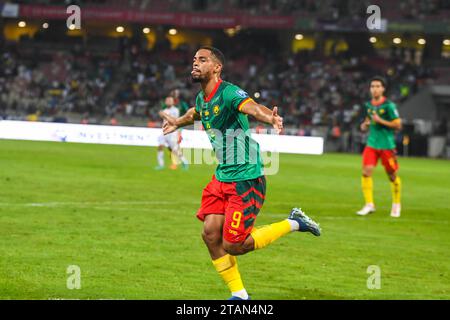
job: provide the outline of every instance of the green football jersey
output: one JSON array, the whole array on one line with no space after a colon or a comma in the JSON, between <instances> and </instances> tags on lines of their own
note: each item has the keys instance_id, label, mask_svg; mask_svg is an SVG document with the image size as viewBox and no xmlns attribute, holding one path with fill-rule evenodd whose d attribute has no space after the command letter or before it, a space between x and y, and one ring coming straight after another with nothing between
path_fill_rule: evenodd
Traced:
<instances>
[{"instance_id":1,"label":"green football jersey","mask_svg":"<svg viewBox=\"0 0 450 320\"><path fill-rule=\"evenodd\" d=\"M375 149L384 149L391 150L396 148L395 139L395 130L387 127L383 125L376 123L372 120L370 124L369 130L369 134L367 142L367 146L371 147ZM380 118L387 121L392 121L399 118L399 115L395 103L392 102L386 99L382 104L378 105L373 105L371 101L367 102L365 105L366 114L371 120L373 114L377 113Z\"/></svg>"},{"instance_id":2,"label":"green football jersey","mask_svg":"<svg viewBox=\"0 0 450 320\"><path fill-rule=\"evenodd\" d=\"M211 143L219 163L215 173L216 179L223 182L234 182L255 179L263 175L263 168L259 144L251 137L248 116L240 112L240 108L246 103L251 100L246 92L231 83L221 80L208 97L204 97L204 92L200 91L196 98L195 110L200 115L202 123Z\"/></svg>"}]
</instances>

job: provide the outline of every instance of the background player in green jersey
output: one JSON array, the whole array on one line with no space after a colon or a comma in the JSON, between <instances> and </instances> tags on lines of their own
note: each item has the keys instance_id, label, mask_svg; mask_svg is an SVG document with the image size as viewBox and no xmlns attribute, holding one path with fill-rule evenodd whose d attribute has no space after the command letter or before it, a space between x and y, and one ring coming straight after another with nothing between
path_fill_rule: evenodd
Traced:
<instances>
[{"instance_id":1,"label":"background player in green jersey","mask_svg":"<svg viewBox=\"0 0 450 320\"><path fill-rule=\"evenodd\" d=\"M197 217L204 223L202 236L211 256L213 265L230 289L233 300L244 300L249 299L239 273L236 256L264 247L284 235L293 231L310 232L317 236L320 236L320 226L295 207L286 220L259 228L253 228L258 213L264 203L266 187L264 173L258 143L252 139L249 129L248 114L260 121L269 124L279 133L284 126L275 106L272 110L253 101L246 92L236 86L221 79L221 75L224 65L224 56L218 49L211 47L202 47L193 58L192 80L201 84L201 90L196 99L196 105L183 116L176 119L165 114L164 134L168 134L183 126L191 124L196 120L201 120L218 159L219 163L211 182L203 189L201 208L197 211Z\"/></svg>"},{"instance_id":2,"label":"background player in green jersey","mask_svg":"<svg viewBox=\"0 0 450 320\"><path fill-rule=\"evenodd\" d=\"M366 117L364 122L361 125L361 130L365 131L369 130L369 134L366 146L363 153L362 188L365 201L365 206L356 214L360 215L366 215L375 211L375 207L373 197L373 184L372 175L374 167L377 165L378 159L380 159L391 182L392 201L391 217L399 217L401 209L401 182L400 177L396 174L399 168L396 155L395 135L395 131L401 129L402 124L395 104L387 99L384 95L386 88L386 81L381 77L374 77L370 83L370 89L372 100L365 104Z\"/></svg>"}]
</instances>

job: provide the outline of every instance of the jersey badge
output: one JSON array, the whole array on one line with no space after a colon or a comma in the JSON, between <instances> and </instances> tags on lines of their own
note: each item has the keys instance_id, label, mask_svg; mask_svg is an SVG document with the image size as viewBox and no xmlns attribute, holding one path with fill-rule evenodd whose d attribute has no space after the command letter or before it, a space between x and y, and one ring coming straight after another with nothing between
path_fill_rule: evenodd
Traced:
<instances>
[{"instance_id":1,"label":"jersey badge","mask_svg":"<svg viewBox=\"0 0 450 320\"><path fill-rule=\"evenodd\" d=\"M244 90L240 89L236 91L236 94L242 98L244 98L248 97L248 95Z\"/></svg>"}]
</instances>

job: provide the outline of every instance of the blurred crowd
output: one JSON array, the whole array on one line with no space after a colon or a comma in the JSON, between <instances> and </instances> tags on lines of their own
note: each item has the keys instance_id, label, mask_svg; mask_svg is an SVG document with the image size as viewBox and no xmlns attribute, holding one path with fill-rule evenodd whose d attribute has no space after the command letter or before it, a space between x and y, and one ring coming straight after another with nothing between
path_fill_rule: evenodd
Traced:
<instances>
[{"instance_id":1,"label":"blurred crowd","mask_svg":"<svg viewBox=\"0 0 450 320\"><path fill-rule=\"evenodd\" d=\"M157 42L152 51L139 39L120 38L118 48L109 49L96 39L97 51L84 44L64 46L63 39L59 46L30 39L28 43L0 44L0 119L36 120L66 122L133 125L155 127L162 125L158 113L164 107L163 100L168 95L173 96L182 114L193 104L200 87L190 81L191 63L198 44L182 45L173 50L167 39ZM285 134L326 136L337 141L347 141L340 148L346 150L363 138L357 129L363 110L363 103L369 99L368 80L375 75L385 75L389 85L387 96L396 103L401 103L437 77L436 72L418 61L416 49L407 49L393 46L391 52L380 55L373 51L357 52L350 50L340 53L333 50L325 56L323 49L291 53L286 50L272 50L279 44L266 42L267 35L251 36L239 38L240 34L232 38L224 38L220 45L227 59L223 78L240 86L256 101L269 107L277 105L285 123ZM258 15L290 14L315 17L319 21L336 21L340 19L358 19L367 15L366 10L371 1L349 0L261 0L226 0L222 1L200 0L115 0L111 1L95 0L39 0L35 1L21 0L20 3L103 5L149 10L200 11L237 14L241 12ZM450 12L450 0L406 0L396 1L380 0L373 2L382 6L384 15L410 19L437 19ZM252 124L257 130L264 127Z\"/></svg>"},{"instance_id":2,"label":"blurred crowd","mask_svg":"<svg viewBox=\"0 0 450 320\"><path fill-rule=\"evenodd\" d=\"M441 17L449 17L450 7L450 0L400 0L399 3L399 11L403 18L424 20L427 19L435 19Z\"/></svg>"},{"instance_id":3,"label":"blurred crowd","mask_svg":"<svg viewBox=\"0 0 450 320\"><path fill-rule=\"evenodd\" d=\"M56 116L62 113L67 112L93 113L97 111L98 106L112 75L112 66L115 61L114 56L109 57L93 57L87 52L82 50L78 52L56 51L49 56L45 55L40 56L38 52L33 52L29 55L22 55L14 46L2 51L0 58L0 113L8 114L13 117L26 114L31 120L40 116Z\"/></svg>"},{"instance_id":4,"label":"blurred crowd","mask_svg":"<svg viewBox=\"0 0 450 320\"><path fill-rule=\"evenodd\" d=\"M128 44L121 57L117 54L93 55L87 50L56 52L39 58L39 52L32 52L32 56L23 55L13 47L3 50L0 61L0 115L6 118L26 116L31 120L41 117L56 117L68 112L79 114L83 123L89 123L89 118L106 119L112 124L117 124L115 117L134 119L144 119L153 125L159 125L158 111L163 107L162 100L169 94L174 96L182 112L193 106L199 86L190 82L191 63L195 48L182 45L175 50L162 46L151 51L141 49L137 44ZM294 128L296 134L308 135L315 126L325 126L336 132L350 130L361 113L363 103L369 98L368 81L372 75L381 74L387 76L389 83L388 97L397 102L402 102L415 92L429 79L434 77L433 71L394 55L389 58L361 56L352 56L347 53L323 57L309 51L286 55L263 48L250 50L244 44L225 48L225 54L228 58L223 78L240 86L259 103L269 106L279 106L287 128Z\"/></svg>"}]
</instances>

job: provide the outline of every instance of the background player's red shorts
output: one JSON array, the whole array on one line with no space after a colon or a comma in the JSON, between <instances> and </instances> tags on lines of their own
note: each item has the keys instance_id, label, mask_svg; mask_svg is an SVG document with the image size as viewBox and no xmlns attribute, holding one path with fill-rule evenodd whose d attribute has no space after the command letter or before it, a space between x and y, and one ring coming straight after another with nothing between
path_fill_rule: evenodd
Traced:
<instances>
[{"instance_id":1,"label":"background player's red shorts","mask_svg":"<svg viewBox=\"0 0 450 320\"><path fill-rule=\"evenodd\" d=\"M223 228L223 235L224 239L232 243L239 243L244 241L250 234L253 228L257 214L262 206L265 198L266 186L266 181L264 176L251 180L235 182L220 182L213 176L212 180L203 190L201 207L197 213L197 217L203 222L206 215L213 214L218 214L225 215L225 220Z\"/></svg>"},{"instance_id":2,"label":"background player's red shorts","mask_svg":"<svg viewBox=\"0 0 450 320\"><path fill-rule=\"evenodd\" d=\"M399 168L396 155L397 153L395 149L391 150L382 150L376 149L366 146L363 152L363 165L368 166L376 166L380 157L383 165L387 173L391 174L396 172Z\"/></svg>"}]
</instances>

